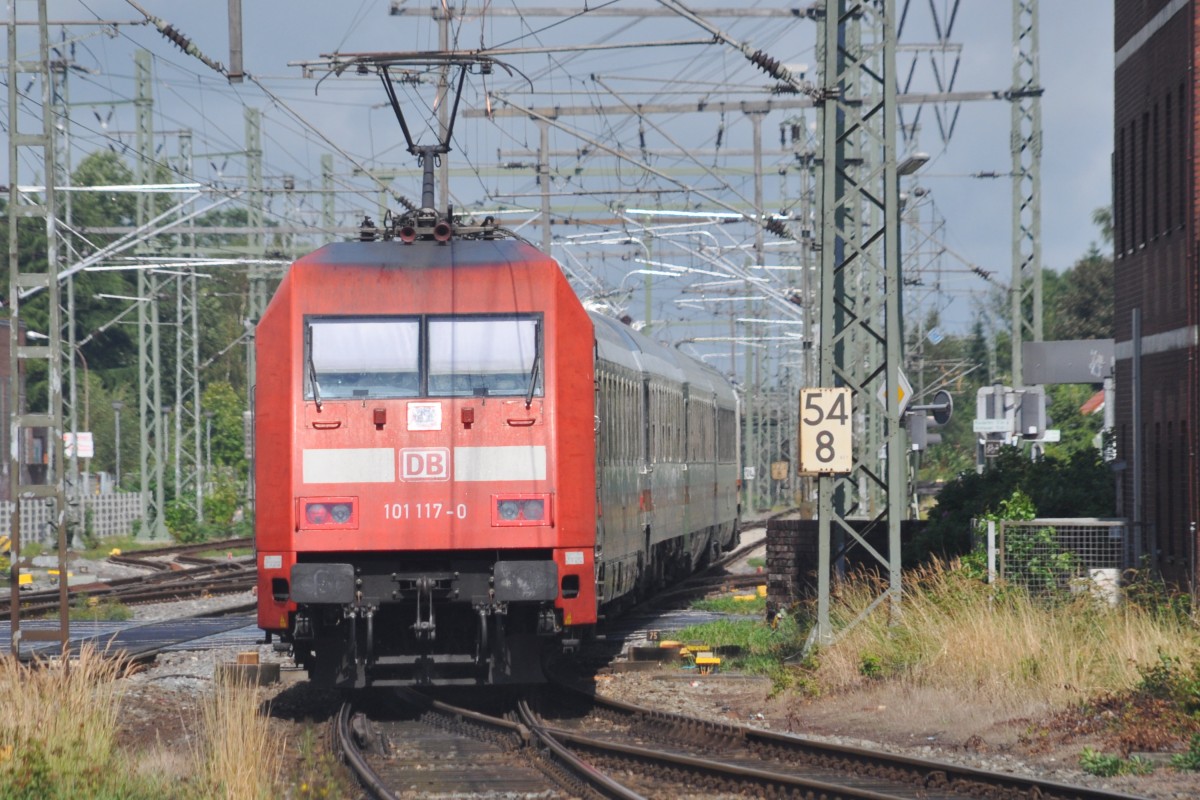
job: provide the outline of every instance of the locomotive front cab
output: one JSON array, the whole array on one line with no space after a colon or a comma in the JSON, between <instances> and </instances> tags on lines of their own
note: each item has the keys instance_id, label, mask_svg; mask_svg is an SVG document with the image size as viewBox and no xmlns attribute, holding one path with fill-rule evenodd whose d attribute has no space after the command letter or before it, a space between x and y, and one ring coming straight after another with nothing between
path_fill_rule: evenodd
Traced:
<instances>
[{"instance_id":1,"label":"locomotive front cab","mask_svg":"<svg viewBox=\"0 0 1200 800\"><path fill-rule=\"evenodd\" d=\"M561 390L551 367L559 348L547 331L555 315L545 298L530 297L510 311L496 312L494 293L443 311L447 298L476 296L455 283L466 278L461 262L456 270L389 270L367 277L341 267L340 281L376 284L347 304L336 283L310 280L293 308L295 384L285 445L291 464L290 496L278 498L288 508L278 554L260 532L260 557L277 568L260 577L260 625L287 619L277 630L316 682L333 686L529 682L541 679L540 654L548 638L568 636L572 625L594 620L594 557L587 527L576 524L561 506L563 491L555 410ZM260 382L257 405L260 410L274 388ZM271 445L270 431L259 433L259 446Z\"/></svg>"}]
</instances>

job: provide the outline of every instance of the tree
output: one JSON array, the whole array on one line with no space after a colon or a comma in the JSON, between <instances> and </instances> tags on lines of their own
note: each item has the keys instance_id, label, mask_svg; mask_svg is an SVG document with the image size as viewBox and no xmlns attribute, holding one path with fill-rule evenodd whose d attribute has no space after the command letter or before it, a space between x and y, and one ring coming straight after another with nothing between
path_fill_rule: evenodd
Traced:
<instances>
[{"instance_id":1,"label":"tree","mask_svg":"<svg viewBox=\"0 0 1200 800\"><path fill-rule=\"evenodd\" d=\"M1049 311L1046 328L1047 338L1051 340L1096 339L1112 338L1114 332L1113 259L1101 253L1094 244L1085 255L1063 274L1060 289L1046 306Z\"/></svg>"}]
</instances>

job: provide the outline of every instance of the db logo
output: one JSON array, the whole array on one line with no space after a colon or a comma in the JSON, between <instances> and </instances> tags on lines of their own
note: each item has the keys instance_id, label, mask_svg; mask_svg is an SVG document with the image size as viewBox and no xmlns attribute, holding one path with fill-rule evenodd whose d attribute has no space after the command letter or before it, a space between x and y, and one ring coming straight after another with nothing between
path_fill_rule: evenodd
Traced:
<instances>
[{"instance_id":1,"label":"db logo","mask_svg":"<svg viewBox=\"0 0 1200 800\"><path fill-rule=\"evenodd\" d=\"M401 479L408 481L433 480L448 480L450 457L448 448L432 448L428 449L400 449Z\"/></svg>"}]
</instances>

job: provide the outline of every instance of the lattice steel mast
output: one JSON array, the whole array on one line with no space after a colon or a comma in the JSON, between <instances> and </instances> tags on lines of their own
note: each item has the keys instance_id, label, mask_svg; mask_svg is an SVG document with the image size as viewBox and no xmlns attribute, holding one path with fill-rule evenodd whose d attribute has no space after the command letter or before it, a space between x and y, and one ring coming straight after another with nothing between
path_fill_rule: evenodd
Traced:
<instances>
[{"instance_id":1,"label":"lattice steel mast","mask_svg":"<svg viewBox=\"0 0 1200 800\"><path fill-rule=\"evenodd\" d=\"M813 641L825 644L833 640L829 598L834 534L855 542L888 569L889 587L870 608L887 598L893 614L899 612L901 596L900 529L906 501L906 439L900 419L899 376L902 357L900 260L896 150L895 1L859 2L829 1L819 34L822 46L822 114L821 387L845 386L853 390L854 413L862 418L861 432L876 424L881 432L885 459L869 445L871 437L856 436L851 473L843 476L822 476L819 481L819 532L818 621ZM886 555L867 543L866 537L881 525L886 531ZM867 515L864 494L874 490L883 494L879 507ZM854 515L866 521L862 532L850 522ZM861 158L848 156L861 142ZM857 348L855 340L871 345Z\"/></svg>"},{"instance_id":2,"label":"lattice steel mast","mask_svg":"<svg viewBox=\"0 0 1200 800\"><path fill-rule=\"evenodd\" d=\"M18 0L9 0L7 35L8 165L9 367L7 405L9 413L8 468L13 509L11 515L11 644L13 655L19 655L22 641L58 641L66 656L69 634L67 563L68 536L64 484L62 384L62 316L60 307L54 113L46 0L37 2L36 58L23 58L19 46ZM19 596L21 540L34 530L33 515L39 500L47 514L47 526L56 538L60 574L58 628L22 631ZM44 344L26 345L20 314L23 294L45 291L48 318ZM20 251L20 221L33 218L45 220L45 259ZM22 381L35 369L43 373L47 381L45 407L29 410ZM41 164L43 188L40 199L34 190L22 191L22 176L30 173L24 164ZM31 76L41 95L23 107L21 87ZM36 123L28 133L22 128L22 122ZM22 527L22 506L29 516ZM44 480L38 474L44 464Z\"/></svg>"},{"instance_id":3,"label":"lattice steel mast","mask_svg":"<svg viewBox=\"0 0 1200 800\"><path fill-rule=\"evenodd\" d=\"M1038 20L1037 0L1013 0L1013 49L1014 55L1011 111L1012 115L1012 174L1013 230L1011 296L1012 338L1012 380L1014 387L1023 385L1021 346L1027 338L1037 342L1043 340L1043 310L1041 242L1041 207L1040 184L1042 141L1040 98L1043 91L1039 75Z\"/></svg>"},{"instance_id":4,"label":"lattice steel mast","mask_svg":"<svg viewBox=\"0 0 1200 800\"><path fill-rule=\"evenodd\" d=\"M159 275L150 269L138 269L138 335L140 447L140 487L143 511L142 534L150 538L161 538L167 535L164 518L165 506L163 403L161 375L160 309L159 304L162 282ZM137 158L134 182L141 184L156 183L153 138L153 104L150 53L140 49L135 55L136 96L135 101ZM153 194L140 191L136 196L136 225L142 229L154 215ZM147 253L146 245L140 244L137 251Z\"/></svg>"}]
</instances>

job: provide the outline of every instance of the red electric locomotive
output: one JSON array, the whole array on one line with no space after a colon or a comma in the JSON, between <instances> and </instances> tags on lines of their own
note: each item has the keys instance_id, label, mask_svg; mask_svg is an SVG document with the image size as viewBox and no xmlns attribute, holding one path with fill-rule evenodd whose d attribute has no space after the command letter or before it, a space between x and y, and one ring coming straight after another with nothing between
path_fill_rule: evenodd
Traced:
<instances>
[{"instance_id":1,"label":"red electric locomotive","mask_svg":"<svg viewBox=\"0 0 1200 800\"><path fill-rule=\"evenodd\" d=\"M349 689L372 685L525 683L540 681L543 654L578 643L605 610L682 573L737 541L738 418L735 392L716 371L647 340L613 319L587 313L552 258L490 224L455 228L432 211L433 162L448 146L417 148L425 163L424 206L410 218L364 228L359 241L330 244L294 262L258 324L254 424L259 626L288 643L315 683ZM384 68L385 85L402 120Z\"/></svg>"}]
</instances>

